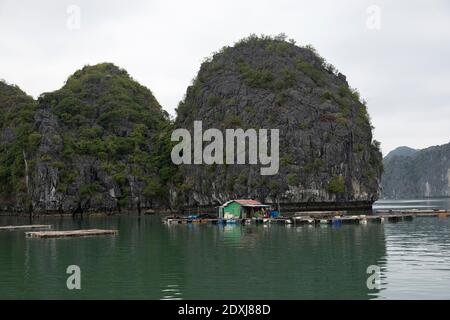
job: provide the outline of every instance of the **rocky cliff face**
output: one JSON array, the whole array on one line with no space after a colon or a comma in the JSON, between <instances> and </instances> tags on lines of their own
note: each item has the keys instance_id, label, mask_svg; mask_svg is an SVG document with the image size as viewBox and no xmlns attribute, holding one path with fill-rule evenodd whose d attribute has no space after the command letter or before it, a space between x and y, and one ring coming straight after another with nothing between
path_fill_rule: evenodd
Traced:
<instances>
[{"instance_id":1,"label":"rocky cliff face","mask_svg":"<svg viewBox=\"0 0 450 320\"><path fill-rule=\"evenodd\" d=\"M28 139L33 142L34 150L27 155L29 166L30 183L29 200L34 211L41 212L71 212L95 210L119 211L123 209L137 211L141 208L166 206L169 200L166 184L171 174L168 145L163 133L171 127L168 117L150 91L130 78L127 72L111 64L106 63L86 67L69 77L64 87L57 91L41 95L28 123L31 128ZM27 210L19 206L18 210Z\"/></svg>"},{"instance_id":2,"label":"rocky cliff face","mask_svg":"<svg viewBox=\"0 0 450 320\"><path fill-rule=\"evenodd\" d=\"M416 151L409 156L397 155L384 159L384 164L385 170L382 177L382 197L389 199L408 199L426 197L431 197L450 196L450 144L432 147Z\"/></svg>"},{"instance_id":3,"label":"rocky cliff face","mask_svg":"<svg viewBox=\"0 0 450 320\"><path fill-rule=\"evenodd\" d=\"M30 185L32 161L29 161L30 157L35 151L38 144L33 133L33 120L36 108L36 103L32 97L28 96L16 86L10 85L4 82L0 81L0 209L6 210L10 208L13 210L27 208L31 206L30 197L31 189Z\"/></svg>"},{"instance_id":4,"label":"rocky cliff face","mask_svg":"<svg viewBox=\"0 0 450 320\"><path fill-rule=\"evenodd\" d=\"M181 186L183 202L192 205L214 205L233 198L255 198L266 202L295 203L324 202L345 203L361 201L369 203L377 199L382 168L382 162L378 144L372 140L371 126L365 104L361 101L358 93L350 88L344 76L327 63L311 47L299 47L281 37L272 38L251 36L232 47L226 47L202 64L200 71L177 110L176 127L192 130L194 120L203 120L203 130L210 128L279 129L280 139L280 172L273 176L260 176L260 165L186 165L181 168L184 180Z\"/></svg>"}]
</instances>

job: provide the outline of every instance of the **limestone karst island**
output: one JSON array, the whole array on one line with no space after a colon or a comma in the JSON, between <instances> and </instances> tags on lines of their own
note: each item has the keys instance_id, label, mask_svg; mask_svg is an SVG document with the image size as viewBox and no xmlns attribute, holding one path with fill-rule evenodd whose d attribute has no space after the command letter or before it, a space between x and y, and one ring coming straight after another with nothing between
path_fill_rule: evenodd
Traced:
<instances>
[{"instance_id":1,"label":"limestone karst island","mask_svg":"<svg viewBox=\"0 0 450 320\"><path fill-rule=\"evenodd\" d=\"M199 210L214 214L214 208L232 199L253 199L272 205L280 212L310 209L369 209L379 196L382 160L379 144L372 136L372 129L366 104L357 91L351 87L345 76L331 65L310 46L299 46L283 37L250 36L229 47L225 47L203 63L191 86L187 88L185 97L178 105L175 119L171 119L148 89L137 82L124 70L110 62L87 66L69 76L62 89L41 94L36 101L16 86L1 82L2 131L1 208L6 212L28 214L88 213L93 212L119 213L123 212ZM194 120L202 120L204 130L211 128L224 129L275 128L279 130L279 169L277 174L268 176L260 175L259 165L198 164L177 166L171 162L171 132L178 127L192 130Z\"/></svg>"}]
</instances>

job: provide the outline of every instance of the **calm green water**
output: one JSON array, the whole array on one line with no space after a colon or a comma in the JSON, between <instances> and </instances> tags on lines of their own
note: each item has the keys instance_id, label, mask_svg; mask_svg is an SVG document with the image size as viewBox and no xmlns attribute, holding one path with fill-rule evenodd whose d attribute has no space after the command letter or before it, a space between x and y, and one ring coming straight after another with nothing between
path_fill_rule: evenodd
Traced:
<instances>
[{"instance_id":1,"label":"calm green water","mask_svg":"<svg viewBox=\"0 0 450 320\"><path fill-rule=\"evenodd\" d=\"M212 225L163 225L159 216L118 216L114 217L93 217L80 220L53 217L35 220L34 223L50 223L57 230L87 228L117 228L120 235L64 239L26 239L23 231L0 231L0 298L5 299L198 299L334 299L413 298L450 298L450 219L418 218L410 222L314 227L308 226L292 227L281 225L220 226ZM66 267L77 264L81 269L81 290L68 290L66 286ZM381 284L379 289L368 290L366 283L368 276L366 270L369 265L378 265L381 269ZM12 217L0 217L0 225L25 224L29 221ZM386 202L378 206L389 206ZM390 206L402 205L397 202Z\"/></svg>"}]
</instances>

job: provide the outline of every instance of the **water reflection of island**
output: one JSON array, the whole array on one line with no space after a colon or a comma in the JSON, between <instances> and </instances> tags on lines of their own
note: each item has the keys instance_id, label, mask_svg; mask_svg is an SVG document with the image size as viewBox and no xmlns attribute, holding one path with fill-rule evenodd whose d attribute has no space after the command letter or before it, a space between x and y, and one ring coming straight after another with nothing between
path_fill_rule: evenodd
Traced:
<instances>
[{"instance_id":1,"label":"water reflection of island","mask_svg":"<svg viewBox=\"0 0 450 320\"><path fill-rule=\"evenodd\" d=\"M172 227L170 232L176 237L184 256L183 265L179 265L179 274L183 273L184 291L183 298L206 298L305 299L365 299L376 297L379 291L375 289L371 290L367 289L367 266L372 265L379 265L382 269L386 252L383 224L370 223L366 225L344 225L338 228L332 227L291 227L276 225L256 225L194 226L188 229L183 226ZM180 239L180 232L188 236L184 240ZM194 288L202 288L201 292Z\"/></svg>"},{"instance_id":2,"label":"water reflection of island","mask_svg":"<svg viewBox=\"0 0 450 320\"><path fill-rule=\"evenodd\" d=\"M119 229L119 237L94 237L71 239L26 239L21 232L0 233L0 241L14 246L0 246L0 261L15 261L0 266L0 298L121 298L160 299L290 299L339 298L364 299L383 295L377 290L369 290L366 285L368 266L383 263L386 256L385 231L391 229L391 239L397 232L408 234L412 230L400 228L414 228L415 224L391 224L343 225L338 228L327 226L243 225L182 224L164 225L160 223L160 217L117 217L105 219L98 218L75 221L71 219L52 220L52 224L61 229L78 227L102 227ZM66 267L71 264L79 265L83 274L82 290L75 292L66 289ZM430 229L424 224L424 230Z\"/></svg>"}]
</instances>

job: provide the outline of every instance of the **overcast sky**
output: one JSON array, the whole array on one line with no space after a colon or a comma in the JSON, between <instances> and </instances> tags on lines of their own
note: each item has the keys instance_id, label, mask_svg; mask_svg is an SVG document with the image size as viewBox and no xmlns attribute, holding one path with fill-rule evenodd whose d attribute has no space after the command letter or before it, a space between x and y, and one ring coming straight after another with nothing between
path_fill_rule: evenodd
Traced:
<instances>
[{"instance_id":1,"label":"overcast sky","mask_svg":"<svg viewBox=\"0 0 450 320\"><path fill-rule=\"evenodd\" d=\"M357 88L367 101L375 130L375 138L381 142L383 154L402 145L418 148L447 143L450 139L450 0L418 1L342 1L284 1L246 0L132 1L75 1L42 1L0 0L0 78L18 85L25 91L35 97L42 93L59 89L70 74L85 65L108 61L126 69L134 79L151 89L163 107L172 114L198 70L202 60L213 52L252 33L274 35L283 32L301 44L312 44L319 53L346 75L351 86Z\"/></svg>"}]
</instances>

